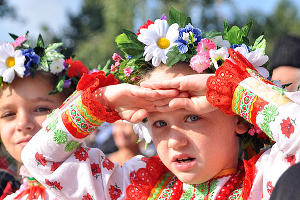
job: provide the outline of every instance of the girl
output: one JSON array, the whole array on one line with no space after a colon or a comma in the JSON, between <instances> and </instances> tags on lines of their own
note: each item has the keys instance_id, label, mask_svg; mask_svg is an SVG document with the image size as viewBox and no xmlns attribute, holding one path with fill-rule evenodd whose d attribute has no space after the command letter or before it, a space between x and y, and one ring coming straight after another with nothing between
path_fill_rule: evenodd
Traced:
<instances>
[{"instance_id":1,"label":"girl","mask_svg":"<svg viewBox=\"0 0 300 200\"><path fill-rule=\"evenodd\" d=\"M145 77L143 87L151 87L153 91L126 84L114 85L117 81L110 75L106 76L101 72L82 77L78 85L76 94L51 115L42 128L30 141L22 153L22 159L31 172L39 181L62 199L188 199L268 199L280 174L299 159L299 140L297 136L299 129L296 122L300 108L298 104L294 103L291 96L261 77L254 67L258 68L267 61L262 49L264 42L261 36L250 49L245 44L250 25L242 28L225 26L223 37L229 41L219 38L201 38L201 32L189 24L184 28L178 29L179 25L188 23L190 19L172 9L167 23L165 16L154 22L148 21L139 32L137 37L128 30L115 39L118 45L126 54L126 60L114 55L115 64L111 68L120 79L134 81L140 77L139 72L148 69L150 60L156 68ZM121 166L108 160L100 150L87 148L82 142L84 138L104 121L112 122L121 118L133 122L144 121L135 129L145 131L139 134L147 140L153 139L159 157L148 157L136 156ZM251 123L261 128L275 143L272 148L263 151L244 163L239 160L245 141L240 146L238 135L244 134L249 126L234 113L243 117ZM252 141L259 145L267 140L254 137L265 137L259 128L246 137L248 143ZM215 74L195 74L185 61L190 61L191 68L200 73L204 70L210 71L209 67L218 68ZM173 65L168 67L160 62ZM167 82L157 82L163 80Z\"/></svg>"},{"instance_id":2,"label":"girl","mask_svg":"<svg viewBox=\"0 0 300 200\"><path fill-rule=\"evenodd\" d=\"M82 74L82 72L88 72L88 70L80 61L64 60L64 56L54 50L61 45L60 43L52 44L45 47L41 36L40 35L36 46L32 48L27 40L27 35L19 37L12 35L16 40L12 43L5 43L0 45L0 76L1 81L0 98L0 132L1 140L9 154L21 164L21 153L24 147L33 136L42 127L42 123L50 112L59 107L62 103L70 94L75 88L75 82ZM23 182L20 188L17 192L6 197L5 199L58 199L50 191L45 189L39 182L34 179L23 165L20 169L20 174L23 178ZM77 75L72 77L72 73Z\"/></svg>"}]
</instances>

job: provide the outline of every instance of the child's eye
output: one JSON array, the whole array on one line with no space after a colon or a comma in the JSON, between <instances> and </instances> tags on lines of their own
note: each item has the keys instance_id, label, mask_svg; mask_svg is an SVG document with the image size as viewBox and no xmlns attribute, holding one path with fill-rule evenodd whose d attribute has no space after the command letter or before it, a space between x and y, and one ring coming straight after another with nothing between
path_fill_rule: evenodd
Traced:
<instances>
[{"instance_id":1,"label":"child's eye","mask_svg":"<svg viewBox=\"0 0 300 200\"><path fill-rule=\"evenodd\" d=\"M34 110L37 112L42 112L51 113L52 109L47 107L39 107Z\"/></svg>"},{"instance_id":2,"label":"child's eye","mask_svg":"<svg viewBox=\"0 0 300 200\"><path fill-rule=\"evenodd\" d=\"M2 114L1 117L2 118L7 118L15 115L15 113L13 112L6 112Z\"/></svg>"},{"instance_id":3,"label":"child's eye","mask_svg":"<svg viewBox=\"0 0 300 200\"><path fill-rule=\"evenodd\" d=\"M187 115L186 122L193 122L199 120L200 117L196 115L189 115L188 117Z\"/></svg>"},{"instance_id":4,"label":"child's eye","mask_svg":"<svg viewBox=\"0 0 300 200\"><path fill-rule=\"evenodd\" d=\"M164 127L162 126L167 126L167 123L165 121L161 120L154 122L153 125L154 127L159 128Z\"/></svg>"}]
</instances>

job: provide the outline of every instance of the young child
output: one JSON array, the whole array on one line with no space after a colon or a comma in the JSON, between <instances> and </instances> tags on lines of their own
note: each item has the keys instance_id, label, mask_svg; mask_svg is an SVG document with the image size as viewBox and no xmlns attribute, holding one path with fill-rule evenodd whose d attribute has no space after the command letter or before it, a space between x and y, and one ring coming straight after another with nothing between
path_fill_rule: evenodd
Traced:
<instances>
[{"instance_id":1,"label":"young child","mask_svg":"<svg viewBox=\"0 0 300 200\"><path fill-rule=\"evenodd\" d=\"M54 49L62 45L59 43L52 44L45 46L42 38L40 35L36 47L30 46L26 36L19 37L12 35L16 40L12 43L5 43L0 45L0 76L1 81L0 96L0 134L2 142L9 154L21 164L21 153L24 147L33 136L41 129L43 121L45 120L47 115L60 106L63 102L75 89L76 83L83 72L87 73L88 70L80 61L64 60L64 56ZM13 194L6 196L6 199L39 199L44 200L57 199L54 194L44 188L39 182L34 179L24 166L21 166L20 171L23 181L20 189Z\"/></svg>"},{"instance_id":2,"label":"young child","mask_svg":"<svg viewBox=\"0 0 300 200\"><path fill-rule=\"evenodd\" d=\"M157 68L145 76L142 86L153 88L147 90L137 86L127 84L113 85L118 82L111 75L105 76L104 72L95 73L82 77L77 87L77 92L64 104L48 118L41 129L26 146L22 153L22 159L34 177L57 195L59 199L144 199L268 199L279 176L291 165L298 161L299 140L297 136L299 129L296 123L300 107L286 96L284 91L261 77L255 68L263 72L261 67L267 60L263 50L265 42L261 37L249 48L246 44L250 24L242 28L225 26L223 38L217 33L203 33L189 24L189 18L185 18L183 14L171 9L167 23L165 15L154 22L148 21L138 33L138 36L128 31L117 37L116 41L121 50L125 52L126 60L115 54L113 58L116 63L110 68L120 78L128 82L137 80L140 76L139 72L148 70L151 64ZM88 148L82 143L85 137L104 121L112 122L121 118L133 122L144 121L135 128L146 140L153 139L159 157L147 158L138 155L121 166L108 160L100 150ZM243 148L246 143L242 140L239 146L239 136L248 130L248 124L234 113L238 114L251 123L261 128L275 143L272 148L263 151L248 161L241 162ZM248 143L253 142L259 148L265 141L263 134L260 129L254 128L246 138ZM212 70L218 68L215 74L194 74ZM190 62L193 71L186 62ZM208 38L200 38L204 34Z\"/></svg>"}]
</instances>

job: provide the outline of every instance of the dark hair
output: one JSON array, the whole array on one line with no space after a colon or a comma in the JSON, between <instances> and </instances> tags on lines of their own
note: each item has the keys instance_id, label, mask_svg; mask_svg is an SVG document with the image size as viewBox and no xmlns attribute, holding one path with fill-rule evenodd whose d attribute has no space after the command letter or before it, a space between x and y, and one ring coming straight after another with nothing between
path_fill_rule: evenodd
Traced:
<instances>
[{"instance_id":1,"label":"dark hair","mask_svg":"<svg viewBox=\"0 0 300 200\"><path fill-rule=\"evenodd\" d=\"M276 41L270 61L270 69L273 70L278 67L281 66L290 66L298 68L300 68L300 57L299 59L300 51L300 37L293 36L289 35L283 35Z\"/></svg>"}]
</instances>

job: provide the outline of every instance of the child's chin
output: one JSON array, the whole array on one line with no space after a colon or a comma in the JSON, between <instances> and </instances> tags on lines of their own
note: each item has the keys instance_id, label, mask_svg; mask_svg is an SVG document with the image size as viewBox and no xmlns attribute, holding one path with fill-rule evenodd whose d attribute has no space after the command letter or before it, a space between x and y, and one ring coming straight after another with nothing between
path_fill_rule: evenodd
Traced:
<instances>
[{"instance_id":1,"label":"child's chin","mask_svg":"<svg viewBox=\"0 0 300 200\"><path fill-rule=\"evenodd\" d=\"M175 173L175 174L180 181L187 184L198 184L203 183L207 181L209 181L204 178L205 177L199 177L195 175L197 174L189 173L179 172L181 173Z\"/></svg>"}]
</instances>

